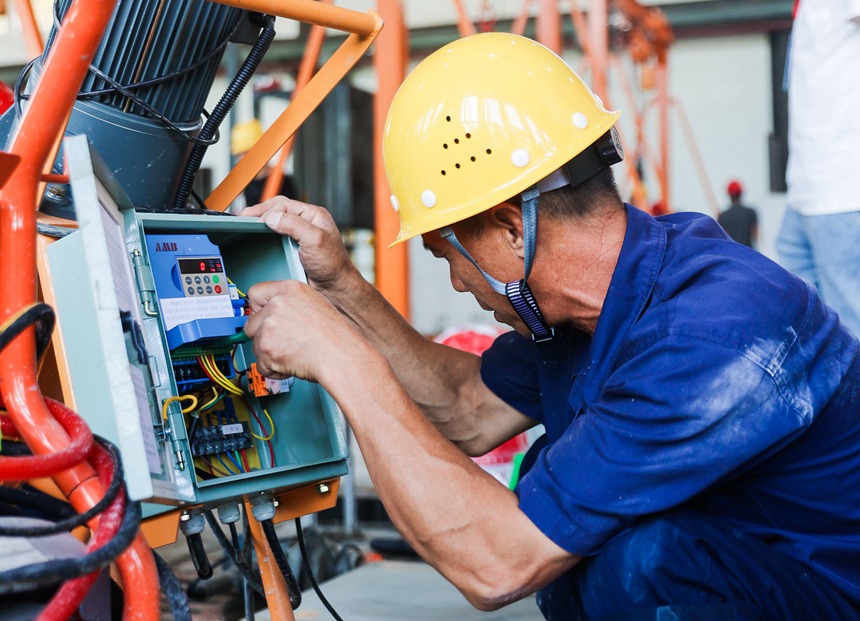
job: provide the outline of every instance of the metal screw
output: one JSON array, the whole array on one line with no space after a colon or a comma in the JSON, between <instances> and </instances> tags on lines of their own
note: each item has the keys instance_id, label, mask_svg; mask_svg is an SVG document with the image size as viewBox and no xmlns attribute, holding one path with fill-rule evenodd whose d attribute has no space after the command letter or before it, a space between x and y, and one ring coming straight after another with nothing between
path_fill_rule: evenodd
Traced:
<instances>
[{"instance_id":1,"label":"metal screw","mask_svg":"<svg viewBox=\"0 0 860 621\"><path fill-rule=\"evenodd\" d=\"M278 500L274 500L273 503L274 506L277 507L278 507L280 503L279 502Z\"/></svg>"},{"instance_id":2,"label":"metal screw","mask_svg":"<svg viewBox=\"0 0 860 621\"><path fill-rule=\"evenodd\" d=\"M320 493L326 493L330 491L329 485L325 483L321 483L320 485L319 483L318 489Z\"/></svg>"},{"instance_id":3,"label":"metal screw","mask_svg":"<svg viewBox=\"0 0 860 621\"><path fill-rule=\"evenodd\" d=\"M184 522L190 520L191 516L187 513L182 513L180 517L180 520Z\"/></svg>"}]
</instances>

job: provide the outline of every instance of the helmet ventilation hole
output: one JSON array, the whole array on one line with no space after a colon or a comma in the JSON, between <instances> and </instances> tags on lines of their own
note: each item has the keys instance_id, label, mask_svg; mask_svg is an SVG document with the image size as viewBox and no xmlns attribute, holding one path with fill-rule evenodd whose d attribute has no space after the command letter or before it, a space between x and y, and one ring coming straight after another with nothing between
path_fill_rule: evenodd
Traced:
<instances>
[{"instance_id":1,"label":"helmet ventilation hole","mask_svg":"<svg viewBox=\"0 0 860 621\"><path fill-rule=\"evenodd\" d=\"M466 139L470 139L471 138L471 134L470 133L466 133L465 135Z\"/></svg>"},{"instance_id":2,"label":"helmet ventilation hole","mask_svg":"<svg viewBox=\"0 0 860 621\"><path fill-rule=\"evenodd\" d=\"M461 167L459 163L456 163L455 166L455 168L460 169Z\"/></svg>"},{"instance_id":3,"label":"helmet ventilation hole","mask_svg":"<svg viewBox=\"0 0 860 621\"><path fill-rule=\"evenodd\" d=\"M459 142L460 142L458 138L455 138L454 141L455 144L459 144Z\"/></svg>"},{"instance_id":4,"label":"helmet ventilation hole","mask_svg":"<svg viewBox=\"0 0 860 621\"><path fill-rule=\"evenodd\" d=\"M451 122L451 116L446 116L446 120L447 122Z\"/></svg>"},{"instance_id":5,"label":"helmet ventilation hole","mask_svg":"<svg viewBox=\"0 0 860 621\"><path fill-rule=\"evenodd\" d=\"M444 149L448 149L448 145L447 143L443 143L443 147Z\"/></svg>"},{"instance_id":6,"label":"helmet ventilation hole","mask_svg":"<svg viewBox=\"0 0 860 621\"><path fill-rule=\"evenodd\" d=\"M471 156L470 159L473 163L474 162L476 161L476 157L475 156Z\"/></svg>"},{"instance_id":7,"label":"helmet ventilation hole","mask_svg":"<svg viewBox=\"0 0 860 621\"><path fill-rule=\"evenodd\" d=\"M488 155L492 154L492 149L488 148L487 147L486 152Z\"/></svg>"},{"instance_id":8,"label":"helmet ventilation hole","mask_svg":"<svg viewBox=\"0 0 860 621\"><path fill-rule=\"evenodd\" d=\"M446 171L445 170L441 170L441 175L444 176L446 175Z\"/></svg>"}]
</instances>

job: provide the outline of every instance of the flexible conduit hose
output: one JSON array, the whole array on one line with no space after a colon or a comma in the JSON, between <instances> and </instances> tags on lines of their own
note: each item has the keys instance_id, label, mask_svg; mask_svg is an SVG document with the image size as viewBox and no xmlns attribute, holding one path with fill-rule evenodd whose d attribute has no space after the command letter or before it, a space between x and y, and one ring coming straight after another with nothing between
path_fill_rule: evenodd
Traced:
<instances>
[{"instance_id":1,"label":"flexible conduit hose","mask_svg":"<svg viewBox=\"0 0 860 621\"><path fill-rule=\"evenodd\" d=\"M215 136L217 130L241 93L250 81L275 37L274 22L274 16L266 15L264 26L257 40L234 78L206 121L198 137L200 139L193 148L182 174L174 203L174 209L185 209L193 183L208 147L205 143Z\"/></svg>"},{"instance_id":2,"label":"flexible conduit hose","mask_svg":"<svg viewBox=\"0 0 860 621\"><path fill-rule=\"evenodd\" d=\"M288 562L282 546L278 538L272 521L269 519L260 522L267 541L272 551L273 555L286 583L289 593L291 607L295 610L301 605L302 595L297 581Z\"/></svg>"},{"instance_id":3,"label":"flexible conduit hose","mask_svg":"<svg viewBox=\"0 0 860 621\"><path fill-rule=\"evenodd\" d=\"M190 556L198 576L203 580L207 580L211 578L213 574L213 570L203 545L201 533L186 535L186 539Z\"/></svg>"}]
</instances>

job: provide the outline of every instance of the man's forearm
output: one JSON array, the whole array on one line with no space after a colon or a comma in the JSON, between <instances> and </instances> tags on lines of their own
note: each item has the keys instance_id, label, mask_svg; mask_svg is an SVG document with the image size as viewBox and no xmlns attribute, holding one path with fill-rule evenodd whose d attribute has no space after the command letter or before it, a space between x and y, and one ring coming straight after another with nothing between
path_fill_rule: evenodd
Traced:
<instances>
[{"instance_id":1,"label":"man's forearm","mask_svg":"<svg viewBox=\"0 0 860 621\"><path fill-rule=\"evenodd\" d=\"M408 323L371 283L358 276L336 293L326 292L327 296L341 312L355 323L368 341L384 355L399 380L410 396L432 420L438 418L439 410L444 410L446 418L451 418L453 408L458 410L458 401L464 397L464 386L479 370L479 359L474 355L435 343L422 335Z\"/></svg>"}]
</instances>

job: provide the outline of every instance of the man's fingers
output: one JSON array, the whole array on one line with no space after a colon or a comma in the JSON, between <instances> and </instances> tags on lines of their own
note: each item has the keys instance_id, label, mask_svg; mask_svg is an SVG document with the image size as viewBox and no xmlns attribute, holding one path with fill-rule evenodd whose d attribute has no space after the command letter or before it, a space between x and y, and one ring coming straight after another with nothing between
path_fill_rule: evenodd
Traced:
<instances>
[{"instance_id":1,"label":"man's fingers","mask_svg":"<svg viewBox=\"0 0 860 621\"><path fill-rule=\"evenodd\" d=\"M248 300L251 306L252 313L256 313L261 309L273 298L281 293L284 287L284 281L264 281L254 285L247 291Z\"/></svg>"}]
</instances>

